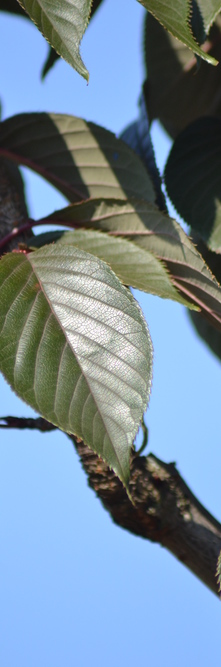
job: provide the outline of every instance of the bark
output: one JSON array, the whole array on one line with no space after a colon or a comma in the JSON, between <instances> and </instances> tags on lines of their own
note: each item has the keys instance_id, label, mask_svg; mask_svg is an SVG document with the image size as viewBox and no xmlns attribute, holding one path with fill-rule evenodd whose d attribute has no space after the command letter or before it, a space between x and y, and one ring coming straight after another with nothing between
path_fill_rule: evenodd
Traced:
<instances>
[{"instance_id":1,"label":"bark","mask_svg":"<svg viewBox=\"0 0 221 667\"><path fill-rule=\"evenodd\" d=\"M133 503L132 503L119 479L97 455L80 440L73 436L69 436L79 455L83 467L87 475L89 486L93 489L112 518L114 522L122 528L138 536L160 544L166 548L216 594L219 595L219 588L216 575L218 557L221 550L221 525L200 503L185 483L173 463L165 463L152 454L146 456L139 456L132 450L131 459L130 493ZM54 430L56 427L42 418L32 419L9 417L1 417L0 422L0 428L38 429L43 432Z\"/></svg>"},{"instance_id":2,"label":"bark","mask_svg":"<svg viewBox=\"0 0 221 667\"><path fill-rule=\"evenodd\" d=\"M166 464L151 453L145 458L132 453L131 462L130 492L134 505L130 501L122 484L113 472L109 470L105 463L100 459L81 441L74 441L84 469L87 473L89 486L93 488L116 524L134 534L166 547L179 560L187 567L207 586L218 595L218 586L216 578L217 561L221 547L221 524L202 506L183 480L173 463Z\"/></svg>"}]
</instances>

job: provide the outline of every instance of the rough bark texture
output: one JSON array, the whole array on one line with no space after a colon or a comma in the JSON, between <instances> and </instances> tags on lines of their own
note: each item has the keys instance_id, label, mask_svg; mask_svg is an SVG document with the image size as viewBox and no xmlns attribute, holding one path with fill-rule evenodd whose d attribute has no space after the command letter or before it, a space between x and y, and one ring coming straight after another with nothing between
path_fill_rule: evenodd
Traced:
<instances>
[{"instance_id":1,"label":"rough bark texture","mask_svg":"<svg viewBox=\"0 0 221 667\"><path fill-rule=\"evenodd\" d=\"M88 476L89 485L93 488L116 524L136 535L158 543L165 547L171 552L184 564L205 584L218 595L218 587L216 577L217 560L221 549L221 525L199 502L182 479L173 463L167 464L161 461L152 454L145 457L132 454L131 468L130 491L134 506L130 501L121 483L114 473L81 441L74 441L83 466Z\"/></svg>"}]
</instances>

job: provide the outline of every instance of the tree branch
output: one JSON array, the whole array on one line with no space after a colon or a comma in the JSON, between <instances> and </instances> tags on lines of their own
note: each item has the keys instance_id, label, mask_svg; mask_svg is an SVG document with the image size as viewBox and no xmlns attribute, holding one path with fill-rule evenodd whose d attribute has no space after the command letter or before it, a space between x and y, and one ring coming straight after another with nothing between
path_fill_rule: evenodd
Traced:
<instances>
[{"instance_id":1,"label":"tree branch","mask_svg":"<svg viewBox=\"0 0 221 667\"><path fill-rule=\"evenodd\" d=\"M78 452L83 467L88 477L89 486L93 488L105 508L109 513L116 524L134 534L160 544L166 548L184 564L207 586L218 595L218 587L216 579L217 560L221 549L221 524L202 506L183 480L173 463L166 464L152 454L145 457L132 452L131 464L130 492L134 505L130 501L122 484L118 478L99 457L80 440L73 436L69 436ZM0 418L0 427L11 428L35 428L45 432L54 428L52 424L41 418L35 419L22 419L11 417Z\"/></svg>"},{"instance_id":2,"label":"tree branch","mask_svg":"<svg viewBox=\"0 0 221 667\"><path fill-rule=\"evenodd\" d=\"M135 506L132 505L121 483L113 472L83 443L77 441L75 445L80 456L82 464L88 476L89 485L93 488L116 524L134 534L160 544L165 547L193 572L196 576L214 592L218 595L218 588L216 578L217 561L221 547L221 524L203 507L192 493L178 472L174 464L166 464L152 454L144 458L132 453L131 464L130 493Z\"/></svg>"}]
</instances>

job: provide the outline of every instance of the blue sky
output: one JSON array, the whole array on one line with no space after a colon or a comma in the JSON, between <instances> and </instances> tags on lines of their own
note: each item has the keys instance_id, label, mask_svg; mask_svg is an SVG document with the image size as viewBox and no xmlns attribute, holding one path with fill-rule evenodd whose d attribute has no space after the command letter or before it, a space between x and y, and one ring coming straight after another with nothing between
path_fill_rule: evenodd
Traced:
<instances>
[{"instance_id":1,"label":"blue sky","mask_svg":"<svg viewBox=\"0 0 221 667\"><path fill-rule=\"evenodd\" d=\"M218 661L220 653L220 609L218 599L164 549L133 536L115 526L90 489L71 443L60 433L46 434L0 431L0 662L5 667L64 667L94 665L101 667L159 666L163 664L173 667L199 664L205 667ZM47 45L35 27L21 19L13 19L5 14L1 16L0 56L2 65L0 94L4 118L23 111L52 111L74 114L101 124L118 133L137 116L137 103L144 74L142 62L142 25L144 10L135 0L106 0L91 23L82 43L82 56L90 72L89 86L64 62L57 63L44 82L40 82L40 70L47 53ZM136 292L149 325L154 347L154 373L152 393L146 420L150 430L149 450L167 462L176 461L180 472L198 498L219 520L221 501L220 468L221 461L220 410L219 398L220 365L196 336L185 309L176 304ZM25 171L30 215L40 217L59 207L66 200L38 177ZM32 411L16 397L0 378L1 414L30 415ZM158 162L161 167L170 144L166 136L155 126L153 133Z\"/></svg>"}]
</instances>

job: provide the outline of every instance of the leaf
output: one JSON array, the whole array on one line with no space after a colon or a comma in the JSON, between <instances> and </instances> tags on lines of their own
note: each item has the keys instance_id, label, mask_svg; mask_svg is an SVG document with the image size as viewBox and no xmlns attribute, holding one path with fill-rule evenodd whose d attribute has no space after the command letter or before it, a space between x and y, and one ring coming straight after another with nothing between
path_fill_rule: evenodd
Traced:
<instances>
[{"instance_id":1,"label":"leaf","mask_svg":"<svg viewBox=\"0 0 221 667\"><path fill-rule=\"evenodd\" d=\"M59 57L57 53L53 48L49 47L48 55L44 65L42 69L41 77L44 79L46 75L50 70L53 66ZM93 3L91 9L90 17L90 21L98 8L103 0L93 0Z\"/></svg>"},{"instance_id":2,"label":"leaf","mask_svg":"<svg viewBox=\"0 0 221 667\"><path fill-rule=\"evenodd\" d=\"M164 298L168 298L189 305L187 301L182 298L174 287L166 269L161 261L145 249L141 249L132 241L91 230L76 230L69 232L47 232L33 237L30 241L29 248L40 247L50 242L56 242L60 244L75 246L100 258L110 265L113 271L124 284L132 287Z\"/></svg>"},{"instance_id":3,"label":"leaf","mask_svg":"<svg viewBox=\"0 0 221 667\"><path fill-rule=\"evenodd\" d=\"M216 329L212 324L203 317L202 317L201 313L191 311L189 314L191 320L192 326L193 324L195 330L202 340L217 357L221 361L221 332Z\"/></svg>"},{"instance_id":4,"label":"leaf","mask_svg":"<svg viewBox=\"0 0 221 667\"><path fill-rule=\"evenodd\" d=\"M0 154L4 155L16 162L27 166L41 175L55 186L72 202L93 197L107 197L126 198L134 196L146 199L153 202L155 198L155 193L150 177L141 161L126 144L118 139L109 131L92 123L88 123L80 118L59 114L35 113L31 114L20 114L4 121L0 126Z\"/></svg>"},{"instance_id":5,"label":"leaf","mask_svg":"<svg viewBox=\"0 0 221 667\"><path fill-rule=\"evenodd\" d=\"M61 56L81 75L88 81L89 75L87 70L84 65L80 55L79 48L81 41L89 20L92 0L65 0L53 2L50 0L19 0L20 4L29 15L31 19L37 26L40 31L57 53Z\"/></svg>"},{"instance_id":6,"label":"leaf","mask_svg":"<svg viewBox=\"0 0 221 667\"><path fill-rule=\"evenodd\" d=\"M48 54L42 69L41 76L42 79L44 79L47 74L53 66L58 59L59 59L59 55L57 53L53 48L49 46Z\"/></svg>"},{"instance_id":7,"label":"leaf","mask_svg":"<svg viewBox=\"0 0 221 667\"><path fill-rule=\"evenodd\" d=\"M0 0L0 10L6 11L6 12L21 16L30 20L30 18L24 9L20 5L17 0ZM46 75L60 56L54 51L54 49L49 46L48 56L47 57L44 65L42 69L41 77L44 79Z\"/></svg>"},{"instance_id":8,"label":"leaf","mask_svg":"<svg viewBox=\"0 0 221 667\"><path fill-rule=\"evenodd\" d=\"M50 245L27 255L20 253L13 253L4 256L0 263L1 307L0 330L0 369L16 393L54 425L81 438L113 468L125 485L128 485L130 448L149 398L152 373L152 345L148 329L139 306L130 292L124 287L106 264L86 253L71 247Z\"/></svg>"},{"instance_id":9,"label":"leaf","mask_svg":"<svg viewBox=\"0 0 221 667\"><path fill-rule=\"evenodd\" d=\"M206 320L202 317L201 313L191 313L190 315L192 323L194 327L198 334L201 338L209 347L212 352L221 360L221 332L216 329L210 322ZM201 239L194 237L194 239L197 244L197 248L203 257L205 261L209 267L212 273L220 284L221 282L221 256L219 253L211 251Z\"/></svg>"},{"instance_id":10,"label":"leaf","mask_svg":"<svg viewBox=\"0 0 221 667\"><path fill-rule=\"evenodd\" d=\"M59 224L86 227L111 232L116 232L131 240L140 248L154 255L157 259L161 260L169 272L173 284L180 292L182 297L190 300L190 304L198 306L217 328L221 330L221 287L211 273L199 252L177 222L159 211L155 206L143 201L98 201L94 200L71 206L56 212L44 219L44 223L51 222Z\"/></svg>"},{"instance_id":11,"label":"leaf","mask_svg":"<svg viewBox=\"0 0 221 667\"><path fill-rule=\"evenodd\" d=\"M197 70L197 59L192 56L188 48L167 32L151 14L147 14L145 25L145 60L148 79L145 89L145 95L150 122L157 117L169 134L174 138L190 123L202 115L216 114L221 116L221 107L220 103L221 91L221 64L212 68L203 60ZM218 15L216 23L212 26L208 39L209 53L221 62L221 19Z\"/></svg>"},{"instance_id":12,"label":"leaf","mask_svg":"<svg viewBox=\"0 0 221 667\"><path fill-rule=\"evenodd\" d=\"M216 65L217 61L204 51L199 46L195 40L190 27L191 21L191 8L189 0L138 0L142 5L155 16L155 17L173 36L177 38L196 54L197 54L211 64ZM216 15L221 7L216 12L217 1L214 0L214 7L210 15L210 18L212 14L214 21ZM204 6L204 0L200 1L198 4L200 11L203 4ZM208 12L204 12L207 18ZM208 27L209 28L212 22L211 20ZM203 13L201 10L202 17L204 19Z\"/></svg>"},{"instance_id":13,"label":"leaf","mask_svg":"<svg viewBox=\"0 0 221 667\"><path fill-rule=\"evenodd\" d=\"M193 35L196 40L200 45L204 43L206 39L206 32L205 30L203 18L199 6L198 0L190 0L190 25Z\"/></svg>"},{"instance_id":14,"label":"leaf","mask_svg":"<svg viewBox=\"0 0 221 667\"><path fill-rule=\"evenodd\" d=\"M191 227L195 231L205 240L212 250L221 249L221 120L216 118L201 118L190 125L177 137L168 158L165 170L165 179L167 191L174 205L179 213Z\"/></svg>"},{"instance_id":15,"label":"leaf","mask_svg":"<svg viewBox=\"0 0 221 667\"><path fill-rule=\"evenodd\" d=\"M203 19L206 32L207 34L208 32L210 27L214 21L217 15L221 10L221 5L220 0L207 0L197 0L197 3Z\"/></svg>"},{"instance_id":16,"label":"leaf","mask_svg":"<svg viewBox=\"0 0 221 667\"><path fill-rule=\"evenodd\" d=\"M31 20L30 16L26 12L20 4L18 4L19 0L0 0L0 10L17 15L19 15ZM43 80L48 73L60 56L58 54L54 49L49 46L48 55L42 69L41 76ZM95 12L100 5L103 0L94 0L91 9L90 20L91 20ZM46 39L48 37L45 35Z\"/></svg>"}]
</instances>

